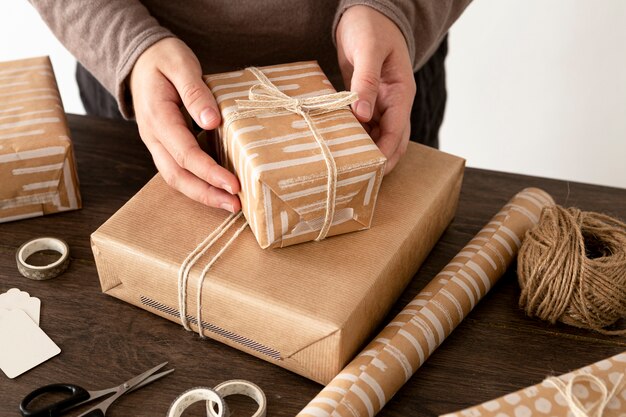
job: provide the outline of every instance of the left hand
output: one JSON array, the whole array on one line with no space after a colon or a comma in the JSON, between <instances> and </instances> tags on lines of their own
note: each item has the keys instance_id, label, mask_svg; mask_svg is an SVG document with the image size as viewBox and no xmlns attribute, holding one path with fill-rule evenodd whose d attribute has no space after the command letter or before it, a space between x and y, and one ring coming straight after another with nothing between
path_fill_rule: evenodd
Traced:
<instances>
[{"instance_id":1,"label":"left hand","mask_svg":"<svg viewBox=\"0 0 626 417\"><path fill-rule=\"evenodd\" d=\"M389 173L396 165L406 150L410 134L410 115L416 89L412 65L405 38L394 22L379 12L367 6L357 5L346 10L339 21L336 32L338 60L346 88L357 93L359 98L352 108L358 120L363 123L381 151L388 159L384 174Z\"/></svg>"}]
</instances>

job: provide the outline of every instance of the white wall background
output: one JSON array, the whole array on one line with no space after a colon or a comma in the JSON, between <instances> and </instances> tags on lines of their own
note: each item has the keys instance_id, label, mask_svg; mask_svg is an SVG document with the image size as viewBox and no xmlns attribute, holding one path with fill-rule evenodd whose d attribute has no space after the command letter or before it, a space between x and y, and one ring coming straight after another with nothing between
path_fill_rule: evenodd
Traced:
<instances>
[{"instance_id":1,"label":"white wall background","mask_svg":"<svg viewBox=\"0 0 626 417\"><path fill-rule=\"evenodd\" d=\"M626 188L626 0L475 0L451 30L449 58L447 62L449 101L441 136L441 149L466 157L469 166L615 186Z\"/></svg>"},{"instance_id":2,"label":"white wall background","mask_svg":"<svg viewBox=\"0 0 626 417\"><path fill-rule=\"evenodd\" d=\"M449 57L447 62L449 101L441 136L441 149L467 158L469 166L621 187L626 187L626 1L620 0L475 0L451 31ZM40 55L51 55L66 112L84 114L74 79L74 59L53 36L27 1L10 0L0 2L0 60L4 61Z\"/></svg>"}]
</instances>

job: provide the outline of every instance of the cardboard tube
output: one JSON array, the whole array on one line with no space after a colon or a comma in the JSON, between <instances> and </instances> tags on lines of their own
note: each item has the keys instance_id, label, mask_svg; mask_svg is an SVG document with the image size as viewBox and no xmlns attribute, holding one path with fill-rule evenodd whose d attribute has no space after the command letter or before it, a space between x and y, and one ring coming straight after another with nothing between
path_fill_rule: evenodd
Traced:
<instances>
[{"instance_id":1,"label":"cardboard tube","mask_svg":"<svg viewBox=\"0 0 626 417\"><path fill-rule=\"evenodd\" d=\"M473 308L505 272L518 251L525 233L538 222L542 209L555 203L545 191L534 188L527 188L515 195L420 293L409 303L354 360L348 364L296 417L354 417L375 416Z\"/></svg>"}]
</instances>

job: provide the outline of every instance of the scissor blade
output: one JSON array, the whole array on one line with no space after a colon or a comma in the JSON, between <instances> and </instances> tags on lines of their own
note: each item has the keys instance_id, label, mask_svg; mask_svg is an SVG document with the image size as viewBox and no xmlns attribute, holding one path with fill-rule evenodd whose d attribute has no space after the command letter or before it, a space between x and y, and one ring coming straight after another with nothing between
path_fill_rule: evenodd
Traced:
<instances>
[{"instance_id":1,"label":"scissor blade","mask_svg":"<svg viewBox=\"0 0 626 417\"><path fill-rule=\"evenodd\" d=\"M153 374L165 366L169 362L165 362L132 378L115 388L117 392L114 394L77 417L104 417L107 409L114 401L122 395L134 389L143 382L148 383L144 381L150 378Z\"/></svg>"},{"instance_id":2,"label":"scissor blade","mask_svg":"<svg viewBox=\"0 0 626 417\"><path fill-rule=\"evenodd\" d=\"M144 372L143 373L132 378L127 381L119 386L118 393L122 393L127 392L159 370L168 364L168 362L163 362L165 363L160 364L149 370Z\"/></svg>"},{"instance_id":3,"label":"scissor blade","mask_svg":"<svg viewBox=\"0 0 626 417\"><path fill-rule=\"evenodd\" d=\"M90 391L91 397L79 403L75 404L72 408L78 408L83 405L87 403L91 402L108 394L118 391L119 387L120 386L98 391ZM128 390L126 393L129 393L139 389L173 372L176 369L172 369L151 376Z\"/></svg>"},{"instance_id":4,"label":"scissor blade","mask_svg":"<svg viewBox=\"0 0 626 417\"><path fill-rule=\"evenodd\" d=\"M176 369L171 369L151 376L148 378L144 380L137 385L131 388L128 392L129 393L144 387L145 386L163 377L168 375L174 371Z\"/></svg>"}]
</instances>

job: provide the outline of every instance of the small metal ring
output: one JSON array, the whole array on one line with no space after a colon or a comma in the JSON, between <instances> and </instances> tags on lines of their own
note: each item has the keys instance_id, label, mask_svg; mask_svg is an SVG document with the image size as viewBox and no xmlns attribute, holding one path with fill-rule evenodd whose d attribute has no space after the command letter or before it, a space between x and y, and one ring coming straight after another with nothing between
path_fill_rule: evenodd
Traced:
<instances>
[{"instance_id":1,"label":"small metal ring","mask_svg":"<svg viewBox=\"0 0 626 417\"><path fill-rule=\"evenodd\" d=\"M56 277L65 271L69 265L70 260L69 255L69 247L66 242L60 239L52 237L40 237L28 241L21 245L16 254L16 261L19 272L25 277L34 280L46 280ZM60 253L60 258L47 265L39 266L29 264L27 260L32 254L47 250L51 250Z\"/></svg>"}]
</instances>

